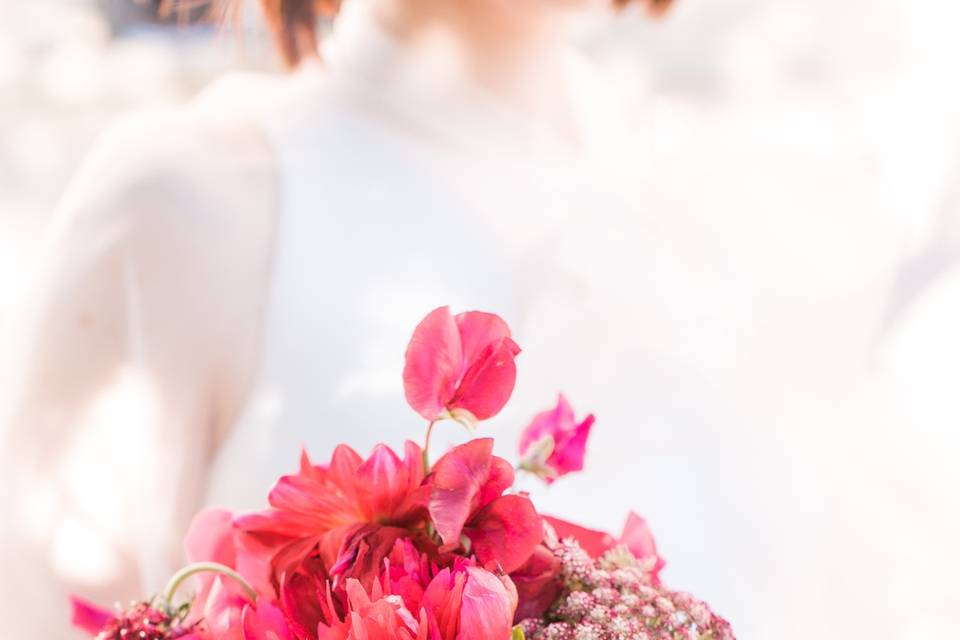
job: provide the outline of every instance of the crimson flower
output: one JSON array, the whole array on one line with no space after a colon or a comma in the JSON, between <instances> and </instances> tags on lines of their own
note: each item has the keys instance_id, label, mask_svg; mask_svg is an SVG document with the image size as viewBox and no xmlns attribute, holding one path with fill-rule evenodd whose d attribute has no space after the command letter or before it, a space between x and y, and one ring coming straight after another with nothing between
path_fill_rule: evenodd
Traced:
<instances>
[{"instance_id":1,"label":"crimson flower","mask_svg":"<svg viewBox=\"0 0 960 640\"><path fill-rule=\"evenodd\" d=\"M426 316L416 328L407 348L403 376L405 395L410 407L430 422L449 416L467 421L484 420L496 415L504 406L512 393L516 378L515 357L521 350L512 339L509 327L498 315L473 310L453 316L447 306L436 309Z\"/></svg>"},{"instance_id":2,"label":"crimson flower","mask_svg":"<svg viewBox=\"0 0 960 640\"><path fill-rule=\"evenodd\" d=\"M541 617L557 599L560 591L559 576L562 564L553 551L544 544L540 544L522 566L509 575L515 585L518 593L519 602L515 618L515 622L530 618Z\"/></svg>"}]
</instances>

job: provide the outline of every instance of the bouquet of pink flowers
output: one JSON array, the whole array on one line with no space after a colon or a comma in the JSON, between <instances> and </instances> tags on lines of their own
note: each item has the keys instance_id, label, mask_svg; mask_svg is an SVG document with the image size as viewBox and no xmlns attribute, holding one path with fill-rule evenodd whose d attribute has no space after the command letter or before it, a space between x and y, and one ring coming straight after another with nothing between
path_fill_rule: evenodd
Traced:
<instances>
[{"instance_id":1,"label":"bouquet of pink flowers","mask_svg":"<svg viewBox=\"0 0 960 640\"><path fill-rule=\"evenodd\" d=\"M625 640L734 639L729 624L692 596L665 588L657 577L663 564L644 519L631 513L619 538L539 514L526 494L513 491L515 466L494 454L492 438L475 439L453 448L431 465L428 455L430 432L440 420L455 420L470 427L500 412L515 385L517 346L506 323L496 315L477 311L452 315L446 306L432 312L417 326L407 349L403 380L408 404L428 422L424 447L407 441L402 456L379 444L365 460L347 445L337 446L328 464L316 465L303 452L297 473L280 478L268 495L269 509L240 515L212 508L195 517L185 542L190 564L175 575L160 596L111 612L74 597L74 624L101 640L139 639L144 640L509 640ZM579 421L562 395L556 407L537 415L521 437L519 469L551 481L581 467L594 416ZM189 599L177 599L179 590L191 578L195 587Z\"/></svg>"}]
</instances>

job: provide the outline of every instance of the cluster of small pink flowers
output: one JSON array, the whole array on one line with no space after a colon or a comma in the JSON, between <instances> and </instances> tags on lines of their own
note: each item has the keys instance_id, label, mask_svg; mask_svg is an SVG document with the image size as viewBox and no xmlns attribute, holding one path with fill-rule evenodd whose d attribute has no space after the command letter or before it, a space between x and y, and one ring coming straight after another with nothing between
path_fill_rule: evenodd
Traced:
<instances>
[{"instance_id":1,"label":"cluster of small pink flowers","mask_svg":"<svg viewBox=\"0 0 960 640\"><path fill-rule=\"evenodd\" d=\"M193 629L189 626L183 624L180 614L171 614L146 602L134 602L130 607L108 622L94 640L171 640L184 637L192 633Z\"/></svg>"},{"instance_id":2,"label":"cluster of small pink flowers","mask_svg":"<svg viewBox=\"0 0 960 640\"><path fill-rule=\"evenodd\" d=\"M735 640L729 623L714 614L706 604L685 593L671 591L654 585L649 567L638 561L623 547L614 548L595 561L572 539L565 539L553 549L562 566L560 578L564 587L564 593L543 619L529 619L520 623L527 640Z\"/></svg>"}]
</instances>

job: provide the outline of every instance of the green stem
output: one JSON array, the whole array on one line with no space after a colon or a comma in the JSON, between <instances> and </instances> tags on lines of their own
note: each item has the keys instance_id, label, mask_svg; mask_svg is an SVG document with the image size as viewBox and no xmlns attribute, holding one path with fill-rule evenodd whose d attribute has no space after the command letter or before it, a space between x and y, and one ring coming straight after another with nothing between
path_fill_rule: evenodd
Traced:
<instances>
[{"instance_id":1,"label":"green stem","mask_svg":"<svg viewBox=\"0 0 960 640\"><path fill-rule=\"evenodd\" d=\"M428 424L426 435L424 448L422 454L424 470L425 475L429 474L430 470L429 455L429 450L431 437L434 425L439 421L437 420L433 420Z\"/></svg>"},{"instance_id":2,"label":"green stem","mask_svg":"<svg viewBox=\"0 0 960 640\"><path fill-rule=\"evenodd\" d=\"M244 592L252 602L256 602L257 595L254 589L247 583L245 579L232 569L224 565L213 562L197 562L189 565L181 569L170 579L164 591L164 599L167 605L172 605L173 598L182 583L194 575L207 572L217 573L229 577L242 587Z\"/></svg>"}]
</instances>

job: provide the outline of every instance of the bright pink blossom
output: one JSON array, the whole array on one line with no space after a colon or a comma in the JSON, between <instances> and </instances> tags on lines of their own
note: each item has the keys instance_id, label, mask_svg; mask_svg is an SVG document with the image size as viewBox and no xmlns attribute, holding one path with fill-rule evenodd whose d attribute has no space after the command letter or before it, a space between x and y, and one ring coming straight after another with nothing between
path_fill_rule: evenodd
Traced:
<instances>
[{"instance_id":1,"label":"bright pink blossom","mask_svg":"<svg viewBox=\"0 0 960 640\"><path fill-rule=\"evenodd\" d=\"M242 532L238 565L243 575L250 575L259 584L265 581L276 584L283 573L292 571L317 548L322 552L326 570L332 572L355 560L362 549L357 535L369 542L374 529L392 526L401 527L414 526L425 518L427 489L423 486L424 474L421 450L415 443L407 442L404 460L383 444L376 447L366 461L348 446L337 447L328 466L313 465L304 452L299 473L282 477L268 495L272 509L236 517L233 522ZM388 551L397 535L383 544Z\"/></svg>"},{"instance_id":2,"label":"bright pink blossom","mask_svg":"<svg viewBox=\"0 0 960 640\"><path fill-rule=\"evenodd\" d=\"M564 395L560 394L555 408L537 414L522 433L519 448L523 467L543 477L548 483L552 483L555 479L574 471L582 470L587 440L595 419L592 413L578 424L575 419L573 410Z\"/></svg>"},{"instance_id":3,"label":"bright pink blossom","mask_svg":"<svg viewBox=\"0 0 960 640\"><path fill-rule=\"evenodd\" d=\"M544 516L544 520L552 527L561 540L570 537L575 538L582 549L595 558L602 555L607 551L619 545L625 545L634 557L649 564L652 582L659 585L659 572L665 565L665 561L658 554L654 539L645 519L633 512L630 512L624 526L621 536L616 539L608 533L593 530L556 518Z\"/></svg>"},{"instance_id":4,"label":"bright pink blossom","mask_svg":"<svg viewBox=\"0 0 960 640\"><path fill-rule=\"evenodd\" d=\"M401 599L396 596L385 596L378 586L374 586L372 592L368 593L358 581L350 579L346 583L345 588L348 600L348 611L343 617L328 624L318 624L316 636L319 640L427 640L429 630L426 612L421 610L418 618L405 608Z\"/></svg>"},{"instance_id":5,"label":"bright pink blossom","mask_svg":"<svg viewBox=\"0 0 960 640\"><path fill-rule=\"evenodd\" d=\"M295 637L289 628L288 622L280 609L272 604L258 599L256 606L245 606L241 615L241 621L243 633L243 640L295 640Z\"/></svg>"},{"instance_id":6,"label":"bright pink blossom","mask_svg":"<svg viewBox=\"0 0 960 640\"><path fill-rule=\"evenodd\" d=\"M515 357L521 350L512 339L510 329L500 317L493 314L475 311L452 315L448 307L441 307L428 314L416 328L407 348L403 378L406 398L411 407L427 420L434 421L443 417L458 417L469 421L487 419L499 413L512 393L516 378Z\"/></svg>"},{"instance_id":7,"label":"bright pink blossom","mask_svg":"<svg viewBox=\"0 0 960 640\"><path fill-rule=\"evenodd\" d=\"M509 639L517 603L517 592L511 580L467 563L461 563L453 567L441 570L428 585L423 595L422 606L428 613L434 637L440 640L476 640Z\"/></svg>"},{"instance_id":8,"label":"bright pink blossom","mask_svg":"<svg viewBox=\"0 0 960 640\"><path fill-rule=\"evenodd\" d=\"M468 553L473 553L481 564L495 563L502 571L510 572L524 564L542 539L542 521L528 498L523 494L501 495L513 484L514 474L511 464L492 454L493 439L475 439L451 450L437 462L428 481L430 487L429 512L437 532L443 542L442 551L453 551L462 547L465 537L469 544Z\"/></svg>"}]
</instances>

